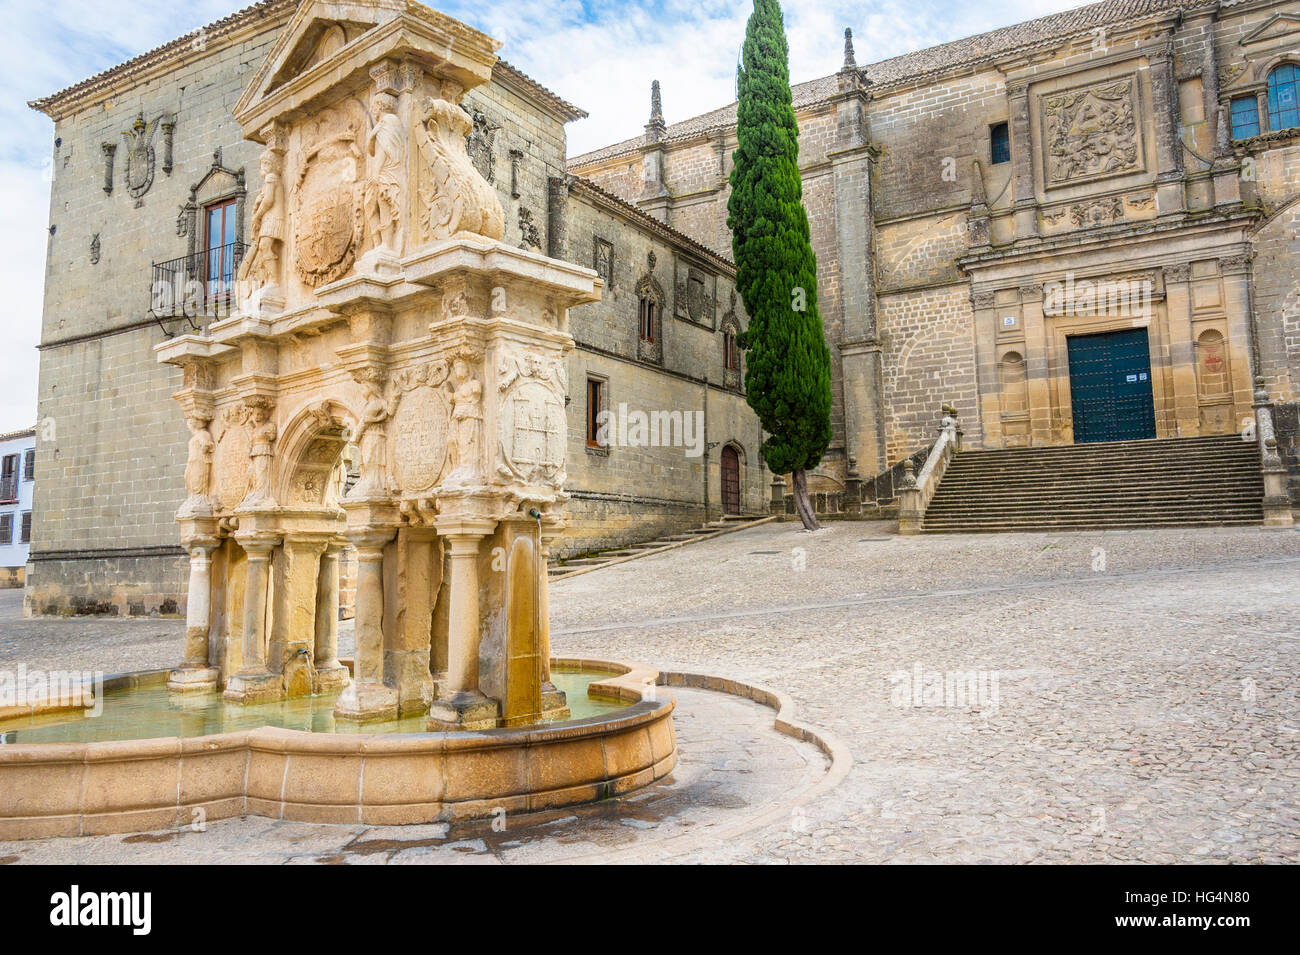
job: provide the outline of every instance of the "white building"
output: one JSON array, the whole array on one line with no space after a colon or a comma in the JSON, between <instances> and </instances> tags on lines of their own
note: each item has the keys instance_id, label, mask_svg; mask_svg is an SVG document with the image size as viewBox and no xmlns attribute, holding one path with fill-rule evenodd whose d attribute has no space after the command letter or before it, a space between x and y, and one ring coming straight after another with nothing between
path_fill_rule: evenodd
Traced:
<instances>
[{"instance_id":1,"label":"white building","mask_svg":"<svg viewBox=\"0 0 1300 955\"><path fill-rule=\"evenodd\" d=\"M35 428L0 435L0 587L22 586L31 538L35 451Z\"/></svg>"}]
</instances>

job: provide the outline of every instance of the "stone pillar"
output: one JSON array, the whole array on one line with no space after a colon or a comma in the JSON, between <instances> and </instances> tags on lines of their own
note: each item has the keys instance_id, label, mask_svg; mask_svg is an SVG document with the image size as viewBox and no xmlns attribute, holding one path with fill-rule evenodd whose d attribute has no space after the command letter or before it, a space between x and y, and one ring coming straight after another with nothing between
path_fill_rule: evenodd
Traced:
<instances>
[{"instance_id":1,"label":"stone pillar","mask_svg":"<svg viewBox=\"0 0 1300 955\"><path fill-rule=\"evenodd\" d=\"M991 290L972 291L971 299L975 331L976 371L979 400L978 410L986 448L1000 448L1005 445L1001 421L1001 399L998 366L999 349L998 338L1000 332L996 307L996 293Z\"/></svg>"},{"instance_id":2,"label":"stone pillar","mask_svg":"<svg viewBox=\"0 0 1300 955\"><path fill-rule=\"evenodd\" d=\"M478 572L479 549L482 539L492 531L495 521L457 521L448 526L439 525L439 530L450 545L450 597L447 675L443 698L436 701L430 709L429 729L433 730L450 729L471 730L495 727L499 716L498 702L485 696L479 686L479 647L481 634L480 587Z\"/></svg>"},{"instance_id":3,"label":"stone pillar","mask_svg":"<svg viewBox=\"0 0 1300 955\"><path fill-rule=\"evenodd\" d=\"M385 684L396 689L399 715L426 713L435 696L433 675L431 671L431 630L433 599L441 579L441 559L435 531L432 527L413 525L399 529L398 538L395 625L385 641L383 670Z\"/></svg>"},{"instance_id":4,"label":"stone pillar","mask_svg":"<svg viewBox=\"0 0 1300 955\"><path fill-rule=\"evenodd\" d=\"M1174 77L1172 46L1163 49L1150 57L1150 70L1157 165L1157 188L1156 203L1158 216L1179 215L1185 211L1183 147L1179 133L1179 111L1177 86Z\"/></svg>"},{"instance_id":5,"label":"stone pillar","mask_svg":"<svg viewBox=\"0 0 1300 955\"><path fill-rule=\"evenodd\" d=\"M227 701L247 704L264 702L281 698L282 690L280 676L268 671L266 664L268 592L269 587L271 555L279 541L274 539L246 539L238 541L246 553L243 629L241 669L230 677L223 695Z\"/></svg>"},{"instance_id":6,"label":"stone pillar","mask_svg":"<svg viewBox=\"0 0 1300 955\"><path fill-rule=\"evenodd\" d=\"M353 678L338 699L334 710L336 718L358 722L396 719L398 711L396 692L383 683L384 548L394 535L393 528L370 528L360 531L349 530L348 537L357 549L358 561L355 625L356 631L356 649Z\"/></svg>"},{"instance_id":7,"label":"stone pillar","mask_svg":"<svg viewBox=\"0 0 1300 955\"><path fill-rule=\"evenodd\" d=\"M1295 525L1287 487L1288 471L1279 453L1271 407L1264 377L1257 377L1254 382L1255 386L1253 405L1257 429L1257 439L1261 454L1261 469L1264 487L1263 510L1265 528L1290 529Z\"/></svg>"},{"instance_id":8,"label":"stone pillar","mask_svg":"<svg viewBox=\"0 0 1300 955\"><path fill-rule=\"evenodd\" d=\"M221 673L209 664L209 638L211 619L211 579L212 553L219 544L215 539L203 539L190 542L190 577L187 595L186 631L183 662L178 668L170 671L166 688L172 692L190 693L210 691L216 689Z\"/></svg>"},{"instance_id":9,"label":"stone pillar","mask_svg":"<svg viewBox=\"0 0 1300 955\"><path fill-rule=\"evenodd\" d=\"M564 694L555 687L551 674L551 653L549 607L549 578L548 567L552 548L562 531L561 526L543 524L540 539L540 559L538 592L539 646L541 677L541 705L543 713L551 713L561 709L567 709L567 701Z\"/></svg>"},{"instance_id":10,"label":"stone pillar","mask_svg":"<svg viewBox=\"0 0 1300 955\"><path fill-rule=\"evenodd\" d=\"M779 520L783 520L785 512L785 482L783 476L774 474L770 486L770 494L769 513Z\"/></svg>"},{"instance_id":11,"label":"stone pillar","mask_svg":"<svg viewBox=\"0 0 1300 955\"><path fill-rule=\"evenodd\" d=\"M1028 80L1022 80L1006 84L1009 101L1011 143L1013 162L1013 182L1015 239L1021 240L1038 236L1037 202L1034 194L1032 145L1028 96Z\"/></svg>"},{"instance_id":12,"label":"stone pillar","mask_svg":"<svg viewBox=\"0 0 1300 955\"><path fill-rule=\"evenodd\" d=\"M314 626L314 652L317 692L328 692L345 686L349 679L349 672L337 659L337 645L340 593L340 558L344 545L332 542L321 555L317 580Z\"/></svg>"},{"instance_id":13,"label":"stone pillar","mask_svg":"<svg viewBox=\"0 0 1300 955\"><path fill-rule=\"evenodd\" d=\"M1257 110L1259 122L1259 130L1261 135L1271 131L1269 127L1270 120L1268 107L1267 92L1267 88L1262 88L1256 92L1257 106Z\"/></svg>"},{"instance_id":14,"label":"stone pillar","mask_svg":"<svg viewBox=\"0 0 1300 955\"><path fill-rule=\"evenodd\" d=\"M1199 406L1196 376L1194 343L1192 339L1190 291L1189 284L1190 266L1186 264L1167 266L1163 269L1166 295L1166 314L1168 320L1173 412L1177 436L1189 437L1199 435Z\"/></svg>"},{"instance_id":15,"label":"stone pillar","mask_svg":"<svg viewBox=\"0 0 1300 955\"><path fill-rule=\"evenodd\" d=\"M550 257L565 260L569 258L567 205L571 179L568 175L548 177L548 204L547 253Z\"/></svg>"},{"instance_id":16,"label":"stone pillar","mask_svg":"<svg viewBox=\"0 0 1300 955\"><path fill-rule=\"evenodd\" d=\"M1241 422L1252 413L1253 395L1253 376L1259 364L1251 311L1252 291L1251 253L1248 249L1238 255L1224 257L1219 260L1224 292L1224 307L1228 329L1227 342L1229 353L1234 420Z\"/></svg>"},{"instance_id":17,"label":"stone pillar","mask_svg":"<svg viewBox=\"0 0 1300 955\"><path fill-rule=\"evenodd\" d=\"M1043 287L1040 283L1020 286L1022 320L1025 337L1025 354L1030 423L1030 444L1038 446L1053 444L1051 395L1048 362L1048 346L1043 309Z\"/></svg>"}]
</instances>

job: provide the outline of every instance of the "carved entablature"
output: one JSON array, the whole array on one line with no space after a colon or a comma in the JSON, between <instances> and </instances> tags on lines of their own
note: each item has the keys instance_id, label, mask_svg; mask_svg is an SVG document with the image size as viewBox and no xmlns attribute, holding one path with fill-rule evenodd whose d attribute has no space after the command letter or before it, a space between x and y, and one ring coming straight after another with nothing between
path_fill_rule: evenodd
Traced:
<instances>
[{"instance_id":1,"label":"carved entablature","mask_svg":"<svg viewBox=\"0 0 1300 955\"><path fill-rule=\"evenodd\" d=\"M1135 77L1131 75L1080 88L1044 94L1041 100L1044 152L1044 176L1046 187L1051 188L1138 171L1143 167L1140 133L1137 121L1137 85Z\"/></svg>"}]
</instances>

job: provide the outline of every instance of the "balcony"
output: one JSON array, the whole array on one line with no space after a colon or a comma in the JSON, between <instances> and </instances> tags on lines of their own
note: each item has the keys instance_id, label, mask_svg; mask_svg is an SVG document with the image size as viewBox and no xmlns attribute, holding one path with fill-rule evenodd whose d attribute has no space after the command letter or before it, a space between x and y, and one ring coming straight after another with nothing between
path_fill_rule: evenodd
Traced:
<instances>
[{"instance_id":1,"label":"balcony","mask_svg":"<svg viewBox=\"0 0 1300 955\"><path fill-rule=\"evenodd\" d=\"M212 321L227 316L235 305L236 277L247 247L241 242L234 242L167 261L152 263L149 312L167 337L173 337L185 329L182 323L188 323L189 330L199 331Z\"/></svg>"},{"instance_id":2,"label":"balcony","mask_svg":"<svg viewBox=\"0 0 1300 955\"><path fill-rule=\"evenodd\" d=\"M12 477L5 477L0 480L0 504L10 504L18 502L18 481L16 475Z\"/></svg>"}]
</instances>

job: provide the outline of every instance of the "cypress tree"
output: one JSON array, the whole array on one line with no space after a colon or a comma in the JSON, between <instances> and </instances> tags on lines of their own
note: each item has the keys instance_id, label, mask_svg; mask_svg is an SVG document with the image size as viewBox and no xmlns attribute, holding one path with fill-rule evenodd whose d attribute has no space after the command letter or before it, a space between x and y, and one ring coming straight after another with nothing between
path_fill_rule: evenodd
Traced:
<instances>
[{"instance_id":1,"label":"cypress tree","mask_svg":"<svg viewBox=\"0 0 1300 955\"><path fill-rule=\"evenodd\" d=\"M816 267L798 164L798 131L789 80L787 43L779 0L756 0L748 23L738 75L737 148L730 177L729 223L738 288L750 320L741 342L747 356L745 380L748 401L768 435L760 450L771 472L791 475L796 509L806 530L819 527L807 492L806 471L819 463L831 440L830 356L817 306Z\"/></svg>"}]
</instances>

